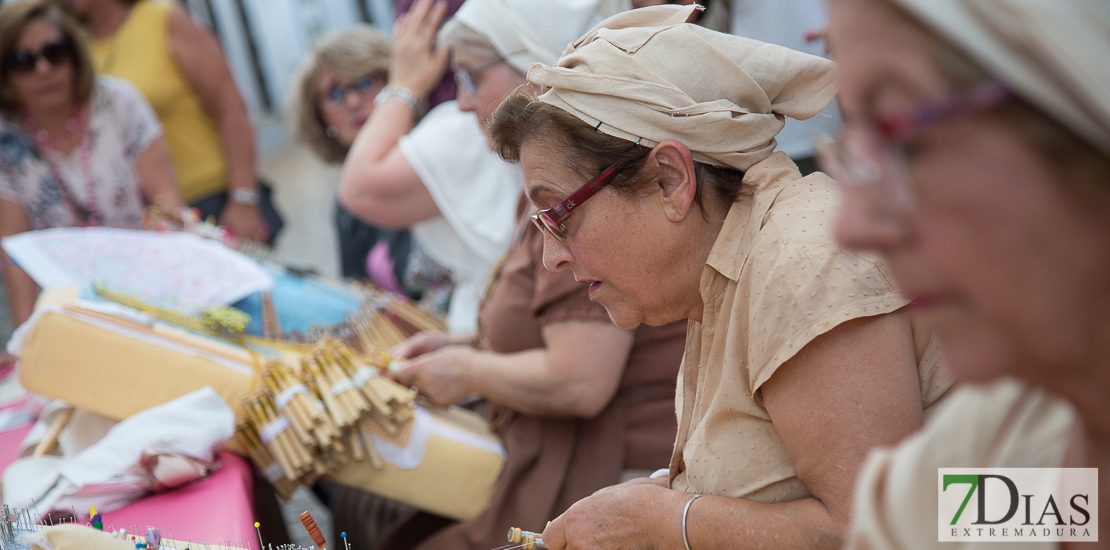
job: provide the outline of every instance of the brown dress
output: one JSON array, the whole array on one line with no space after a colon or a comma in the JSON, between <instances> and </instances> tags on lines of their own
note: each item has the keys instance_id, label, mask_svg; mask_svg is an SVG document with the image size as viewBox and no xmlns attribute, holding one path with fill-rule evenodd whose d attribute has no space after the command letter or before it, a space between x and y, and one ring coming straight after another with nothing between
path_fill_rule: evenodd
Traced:
<instances>
[{"instance_id":1,"label":"brown dress","mask_svg":"<svg viewBox=\"0 0 1110 550\"><path fill-rule=\"evenodd\" d=\"M431 532L444 524L421 512L386 535L378 548L395 550L417 546L423 549L464 548L483 550L503 546L510 526L539 531L575 502L604 487L620 483L622 472L629 469L651 470L663 467L669 462L675 435L674 392L685 340L686 322L678 322L660 327L640 326L635 332L634 343L617 393L611 403L594 419L549 419L509 411L499 430L508 456L502 477L486 509L474 519ZM505 354L544 347L541 330L544 324L563 321L609 321L605 308L589 299L585 286L576 282L569 270L550 272L542 264L543 236L528 219L522 199L521 218L513 244L478 316L484 331L483 347Z\"/></svg>"}]
</instances>

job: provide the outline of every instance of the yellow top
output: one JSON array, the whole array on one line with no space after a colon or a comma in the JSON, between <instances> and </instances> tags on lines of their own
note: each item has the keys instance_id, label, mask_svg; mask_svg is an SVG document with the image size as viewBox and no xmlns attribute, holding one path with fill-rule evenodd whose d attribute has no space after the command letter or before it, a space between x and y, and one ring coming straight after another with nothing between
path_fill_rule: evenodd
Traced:
<instances>
[{"instance_id":1,"label":"yellow top","mask_svg":"<svg viewBox=\"0 0 1110 550\"><path fill-rule=\"evenodd\" d=\"M172 4L162 1L146 0L135 4L128 18L113 36L93 42L93 59L98 72L128 79L138 87L150 102L162 123L183 196L188 203L227 189L226 170L217 124L204 110L200 99L191 87L174 58L169 45L168 20Z\"/></svg>"}]
</instances>

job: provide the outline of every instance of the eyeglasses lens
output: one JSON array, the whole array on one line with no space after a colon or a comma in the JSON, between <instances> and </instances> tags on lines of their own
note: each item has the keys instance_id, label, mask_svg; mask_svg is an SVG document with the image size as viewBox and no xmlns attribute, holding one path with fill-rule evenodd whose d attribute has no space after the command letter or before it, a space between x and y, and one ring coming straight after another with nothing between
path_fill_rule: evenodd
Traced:
<instances>
[{"instance_id":1,"label":"eyeglasses lens","mask_svg":"<svg viewBox=\"0 0 1110 550\"><path fill-rule=\"evenodd\" d=\"M455 72L454 78L457 85L464 90L467 95L473 97L476 93L476 88L471 75L469 71L465 69L460 69Z\"/></svg>"},{"instance_id":2,"label":"eyeglasses lens","mask_svg":"<svg viewBox=\"0 0 1110 550\"><path fill-rule=\"evenodd\" d=\"M348 94L353 91L363 98L368 98L375 91L377 80L373 75L367 75L362 77L350 84L338 84L331 87L325 96L326 102L332 107L336 107L341 106L346 99Z\"/></svg>"},{"instance_id":3,"label":"eyeglasses lens","mask_svg":"<svg viewBox=\"0 0 1110 550\"><path fill-rule=\"evenodd\" d=\"M840 139L825 144L819 147L822 168L841 184L865 189L886 204L903 208L912 203L909 169L899 147L884 140L872 129L849 125L844 128Z\"/></svg>"},{"instance_id":4,"label":"eyeglasses lens","mask_svg":"<svg viewBox=\"0 0 1110 550\"><path fill-rule=\"evenodd\" d=\"M367 75L354 82L353 89L362 96L366 98L370 92L374 90L376 80L372 75Z\"/></svg>"},{"instance_id":5,"label":"eyeglasses lens","mask_svg":"<svg viewBox=\"0 0 1110 550\"><path fill-rule=\"evenodd\" d=\"M552 235L557 241L562 241L567 237L563 226L554 222L550 217L550 214L546 212L542 212L532 216L533 223L542 231L546 231Z\"/></svg>"},{"instance_id":6,"label":"eyeglasses lens","mask_svg":"<svg viewBox=\"0 0 1110 550\"><path fill-rule=\"evenodd\" d=\"M63 42L45 44L41 51L36 53L24 49L18 50L9 55L5 62L5 68L14 73L29 73L34 71L41 56L52 66L57 66L72 60L72 52L68 45Z\"/></svg>"}]
</instances>

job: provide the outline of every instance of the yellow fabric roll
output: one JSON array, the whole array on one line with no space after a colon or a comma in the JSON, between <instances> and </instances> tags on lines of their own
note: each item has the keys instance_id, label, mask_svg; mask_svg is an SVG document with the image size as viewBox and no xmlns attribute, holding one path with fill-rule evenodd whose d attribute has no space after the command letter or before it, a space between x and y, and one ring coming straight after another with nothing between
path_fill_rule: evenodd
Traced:
<instances>
[{"instance_id":1,"label":"yellow fabric roll","mask_svg":"<svg viewBox=\"0 0 1110 550\"><path fill-rule=\"evenodd\" d=\"M366 491L429 512L460 521L471 519L484 509L496 488L504 463L503 455L433 434L428 439L421 464L416 469L403 469L385 460L381 469L375 469L368 461L354 462L328 474L326 478L332 482ZM500 440L489 430L483 419L468 411L453 409L434 409L428 409L434 422L454 427L492 445L500 446Z\"/></svg>"},{"instance_id":2,"label":"yellow fabric roll","mask_svg":"<svg viewBox=\"0 0 1110 550\"><path fill-rule=\"evenodd\" d=\"M184 330L164 324L148 330L106 317L89 317L87 313L65 313L56 310L44 312L36 321L23 344L19 381L27 390L57 399L118 421L206 386L211 386L239 416L241 412L241 399L251 388L252 376L247 372L236 372L213 361L210 356L221 355L225 361L238 365L241 371L253 368L249 354L228 344L194 335ZM136 338L136 334L146 335L148 342Z\"/></svg>"},{"instance_id":3,"label":"yellow fabric roll","mask_svg":"<svg viewBox=\"0 0 1110 550\"><path fill-rule=\"evenodd\" d=\"M190 203L226 189L226 168L217 124L204 110L200 99L186 79L170 50L168 32L168 18L173 4L164 1L144 0L135 4L128 18L113 36L93 42L93 59L98 72L128 79L138 87L150 102L164 126L166 140L173 160L183 197Z\"/></svg>"}]
</instances>

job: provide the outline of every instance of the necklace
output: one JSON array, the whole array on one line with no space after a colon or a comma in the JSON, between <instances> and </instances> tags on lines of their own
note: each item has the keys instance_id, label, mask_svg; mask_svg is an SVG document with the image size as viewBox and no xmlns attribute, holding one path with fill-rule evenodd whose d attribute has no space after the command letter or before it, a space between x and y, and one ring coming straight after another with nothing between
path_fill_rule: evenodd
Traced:
<instances>
[{"instance_id":1,"label":"necklace","mask_svg":"<svg viewBox=\"0 0 1110 550\"><path fill-rule=\"evenodd\" d=\"M51 134L47 131L39 128L28 114L24 113L24 125L35 140L42 157L51 173L55 187L77 220L78 226L101 226L100 211L96 198L96 191L91 168L91 136L84 135L79 146L80 163L85 181L86 197L86 205L80 205L73 196L47 144L50 142ZM84 113L84 106L78 103L73 110L73 116L65 123L66 139L80 128L80 120ZM56 144L65 142L59 137L54 140Z\"/></svg>"},{"instance_id":2,"label":"necklace","mask_svg":"<svg viewBox=\"0 0 1110 550\"><path fill-rule=\"evenodd\" d=\"M23 116L24 120L24 125L32 134L36 142L40 147L48 145L52 141L55 148L62 148L73 134L80 128L80 120L83 115L83 106L79 104L73 108L71 117L65 123L63 127L64 131L54 135L50 132L44 129L39 128L32 118L25 112Z\"/></svg>"}]
</instances>

